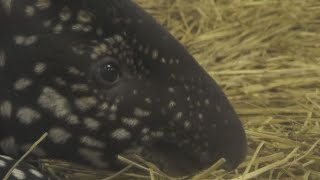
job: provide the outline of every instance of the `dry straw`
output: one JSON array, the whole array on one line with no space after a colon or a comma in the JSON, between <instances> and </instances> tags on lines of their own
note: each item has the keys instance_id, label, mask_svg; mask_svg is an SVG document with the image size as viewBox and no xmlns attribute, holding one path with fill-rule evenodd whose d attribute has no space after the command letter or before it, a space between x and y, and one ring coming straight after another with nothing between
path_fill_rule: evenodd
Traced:
<instances>
[{"instance_id":1,"label":"dry straw","mask_svg":"<svg viewBox=\"0 0 320 180\"><path fill-rule=\"evenodd\" d=\"M193 179L237 180L256 179L320 179L320 18L320 0L172 0L138 0L136 1L155 17L177 37L225 91L239 115L245 126L248 137L249 152L247 158L235 171L227 172L217 169L216 164L204 174L196 175ZM99 172L64 163L52 161L44 161L44 167L53 173L69 171L64 178L75 179L101 179L113 176L111 172ZM172 179L155 170L151 170L149 163L135 162L128 159L121 158L129 167L109 179Z\"/></svg>"}]
</instances>

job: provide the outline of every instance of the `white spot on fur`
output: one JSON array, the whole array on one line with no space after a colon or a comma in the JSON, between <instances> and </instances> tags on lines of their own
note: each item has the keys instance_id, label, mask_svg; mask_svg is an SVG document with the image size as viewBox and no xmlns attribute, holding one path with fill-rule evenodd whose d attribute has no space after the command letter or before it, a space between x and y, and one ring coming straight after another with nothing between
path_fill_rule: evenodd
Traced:
<instances>
[{"instance_id":1,"label":"white spot on fur","mask_svg":"<svg viewBox=\"0 0 320 180\"><path fill-rule=\"evenodd\" d=\"M43 108L48 110L53 113L56 117L65 117L70 112L69 107L69 105L67 99L61 95L55 90L49 87L45 87L42 91L40 96L38 99L38 104Z\"/></svg>"},{"instance_id":2,"label":"white spot on fur","mask_svg":"<svg viewBox=\"0 0 320 180\"><path fill-rule=\"evenodd\" d=\"M38 41L38 37L34 35L27 37L24 43L25 46L29 46L37 42Z\"/></svg>"},{"instance_id":3,"label":"white spot on fur","mask_svg":"<svg viewBox=\"0 0 320 180\"><path fill-rule=\"evenodd\" d=\"M29 172L35 176L39 178L43 178L44 177L43 174L38 171L34 169L29 169Z\"/></svg>"},{"instance_id":4,"label":"white spot on fur","mask_svg":"<svg viewBox=\"0 0 320 180\"><path fill-rule=\"evenodd\" d=\"M100 43L93 47L93 51L96 56L100 56L105 54L109 51L110 51L109 47L105 44L104 43Z\"/></svg>"},{"instance_id":5,"label":"white spot on fur","mask_svg":"<svg viewBox=\"0 0 320 180\"><path fill-rule=\"evenodd\" d=\"M184 127L185 129L189 129L191 127L191 123L189 121L185 121L184 123Z\"/></svg>"},{"instance_id":6,"label":"white spot on fur","mask_svg":"<svg viewBox=\"0 0 320 180\"><path fill-rule=\"evenodd\" d=\"M3 68L5 66L6 62L6 55L4 51L2 50L0 50L0 68Z\"/></svg>"},{"instance_id":7,"label":"white spot on fur","mask_svg":"<svg viewBox=\"0 0 320 180\"><path fill-rule=\"evenodd\" d=\"M176 106L176 105L175 101L172 101L172 99L169 103L168 107L170 108L168 109L171 109Z\"/></svg>"},{"instance_id":8,"label":"white spot on fur","mask_svg":"<svg viewBox=\"0 0 320 180\"><path fill-rule=\"evenodd\" d=\"M123 41L124 40L122 36L118 34L117 34L113 37L117 43L119 43Z\"/></svg>"},{"instance_id":9,"label":"white spot on fur","mask_svg":"<svg viewBox=\"0 0 320 180\"><path fill-rule=\"evenodd\" d=\"M7 14L11 14L12 8L12 1L14 0L1 0L1 3L4 9Z\"/></svg>"},{"instance_id":10,"label":"white spot on fur","mask_svg":"<svg viewBox=\"0 0 320 180\"><path fill-rule=\"evenodd\" d=\"M130 131L129 133L126 129L122 128L119 128L121 129L116 129L116 130L112 132L111 137L112 135L112 138L119 140L125 140L131 138L131 136Z\"/></svg>"},{"instance_id":11,"label":"white spot on fur","mask_svg":"<svg viewBox=\"0 0 320 180\"><path fill-rule=\"evenodd\" d=\"M153 103L151 102L153 101L149 98L145 98L145 102L149 104Z\"/></svg>"},{"instance_id":12,"label":"white spot on fur","mask_svg":"<svg viewBox=\"0 0 320 180\"><path fill-rule=\"evenodd\" d=\"M10 118L12 113L12 105L10 101L5 101L2 103L0 103L0 115L5 118Z\"/></svg>"},{"instance_id":13,"label":"white spot on fur","mask_svg":"<svg viewBox=\"0 0 320 180\"><path fill-rule=\"evenodd\" d=\"M22 79L18 79L14 84L14 89L19 91L22 90L26 89L27 88L32 85L32 80L31 80L27 78L20 78Z\"/></svg>"},{"instance_id":14,"label":"white spot on fur","mask_svg":"<svg viewBox=\"0 0 320 180\"><path fill-rule=\"evenodd\" d=\"M60 77L56 77L58 78L55 78L55 82L59 85L64 86L67 84L65 80Z\"/></svg>"},{"instance_id":15,"label":"white spot on fur","mask_svg":"<svg viewBox=\"0 0 320 180\"><path fill-rule=\"evenodd\" d=\"M37 63L34 67L34 72L39 75L40 74L41 74L46 70L47 66L45 63Z\"/></svg>"},{"instance_id":16,"label":"white spot on fur","mask_svg":"<svg viewBox=\"0 0 320 180\"><path fill-rule=\"evenodd\" d=\"M24 43L25 39L25 37L21 36L14 36L14 40L16 44L21 45Z\"/></svg>"},{"instance_id":17,"label":"white spot on fur","mask_svg":"<svg viewBox=\"0 0 320 180\"><path fill-rule=\"evenodd\" d=\"M106 146L104 142L103 144L103 142L96 139L92 137L86 136L84 136L80 138L80 142L85 145L98 148L104 148Z\"/></svg>"},{"instance_id":18,"label":"white spot on fur","mask_svg":"<svg viewBox=\"0 0 320 180\"><path fill-rule=\"evenodd\" d=\"M81 97L83 98L79 98L75 100L75 104L79 110L80 109L82 111L87 111L91 109L97 105L97 99L94 97Z\"/></svg>"},{"instance_id":19,"label":"white spot on fur","mask_svg":"<svg viewBox=\"0 0 320 180\"><path fill-rule=\"evenodd\" d=\"M165 58L161 58L160 62L164 64L166 63L166 59Z\"/></svg>"},{"instance_id":20,"label":"white spot on fur","mask_svg":"<svg viewBox=\"0 0 320 180\"><path fill-rule=\"evenodd\" d=\"M77 20L81 23L87 23L91 22L92 15L87 11L84 10L80 10L77 15Z\"/></svg>"},{"instance_id":21,"label":"white spot on fur","mask_svg":"<svg viewBox=\"0 0 320 180\"><path fill-rule=\"evenodd\" d=\"M89 89L88 85L84 84L73 84L71 87L72 91L77 92L87 92Z\"/></svg>"},{"instance_id":22,"label":"white spot on fur","mask_svg":"<svg viewBox=\"0 0 320 180\"><path fill-rule=\"evenodd\" d=\"M100 105L99 106L99 110L102 111L106 111L109 107L108 103L105 102Z\"/></svg>"},{"instance_id":23,"label":"white spot on fur","mask_svg":"<svg viewBox=\"0 0 320 180\"><path fill-rule=\"evenodd\" d=\"M162 131L154 131L156 132L152 132L151 134L153 137L160 138L164 136L164 132Z\"/></svg>"},{"instance_id":24,"label":"white spot on fur","mask_svg":"<svg viewBox=\"0 0 320 180\"><path fill-rule=\"evenodd\" d=\"M97 130L100 126L100 122L99 122L96 120L92 118L85 118L84 121L85 126L90 130Z\"/></svg>"},{"instance_id":25,"label":"white spot on fur","mask_svg":"<svg viewBox=\"0 0 320 180\"><path fill-rule=\"evenodd\" d=\"M199 113L198 116L199 119L203 119L203 114L201 113Z\"/></svg>"},{"instance_id":26,"label":"white spot on fur","mask_svg":"<svg viewBox=\"0 0 320 180\"><path fill-rule=\"evenodd\" d=\"M138 90L135 89L131 92L133 92L133 95L137 95L138 94Z\"/></svg>"},{"instance_id":27,"label":"white spot on fur","mask_svg":"<svg viewBox=\"0 0 320 180\"><path fill-rule=\"evenodd\" d=\"M9 137L5 138L0 141L0 146L3 152L8 155L16 155L17 153L17 146L15 142L15 138L11 136L12 137Z\"/></svg>"},{"instance_id":28,"label":"white spot on fur","mask_svg":"<svg viewBox=\"0 0 320 180\"><path fill-rule=\"evenodd\" d=\"M135 108L134 111L134 115L137 117L146 117L151 115L151 112L140 108Z\"/></svg>"},{"instance_id":29,"label":"white spot on fur","mask_svg":"<svg viewBox=\"0 0 320 180\"><path fill-rule=\"evenodd\" d=\"M174 93L175 91L176 90L172 87L169 87L168 90L170 93Z\"/></svg>"},{"instance_id":30,"label":"white spot on fur","mask_svg":"<svg viewBox=\"0 0 320 180\"><path fill-rule=\"evenodd\" d=\"M12 176L13 176L19 180L24 180L26 177L25 173L22 171L16 168L12 171Z\"/></svg>"},{"instance_id":31,"label":"white spot on fur","mask_svg":"<svg viewBox=\"0 0 320 180\"><path fill-rule=\"evenodd\" d=\"M73 75L77 75L77 76L81 74L81 71L79 70L75 67L71 67L69 68L68 69L68 73L69 73Z\"/></svg>"},{"instance_id":32,"label":"white spot on fur","mask_svg":"<svg viewBox=\"0 0 320 180\"><path fill-rule=\"evenodd\" d=\"M58 34L60 34L63 30L63 25L61 24L57 24L57 25L53 27L53 33Z\"/></svg>"},{"instance_id":33,"label":"white spot on fur","mask_svg":"<svg viewBox=\"0 0 320 180\"><path fill-rule=\"evenodd\" d=\"M50 129L48 135L51 140L55 143L59 144L63 144L67 142L66 141L70 138L71 138L71 134L69 133L65 130L61 128L53 128L51 129Z\"/></svg>"},{"instance_id":34,"label":"white spot on fur","mask_svg":"<svg viewBox=\"0 0 320 180\"><path fill-rule=\"evenodd\" d=\"M64 7L60 13L59 14L61 21L66 21L70 20L71 16L72 16L71 11L68 7Z\"/></svg>"},{"instance_id":35,"label":"white spot on fur","mask_svg":"<svg viewBox=\"0 0 320 180\"><path fill-rule=\"evenodd\" d=\"M6 167L7 166L6 162L0 159L0 167Z\"/></svg>"},{"instance_id":36,"label":"white spot on fur","mask_svg":"<svg viewBox=\"0 0 320 180\"><path fill-rule=\"evenodd\" d=\"M142 132L143 134L147 134L150 130L149 128L143 128Z\"/></svg>"},{"instance_id":37,"label":"white spot on fur","mask_svg":"<svg viewBox=\"0 0 320 180\"><path fill-rule=\"evenodd\" d=\"M25 12L26 16L31 16L29 17L34 16L35 12L35 8L31 6L26 6L25 8Z\"/></svg>"},{"instance_id":38,"label":"white spot on fur","mask_svg":"<svg viewBox=\"0 0 320 180\"><path fill-rule=\"evenodd\" d=\"M122 118L122 122L127 125L131 127L135 127L139 122L139 120L135 118L131 118L126 117Z\"/></svg>"},{"instance_id":39,"label":"white spot on fur","mask_svg":"<svg viewBox=\"0 0 320 180\"><path fill-rule=\"evenodd\" d=\"M115 104L111 105L110 110L112 112L116 112L117 110L117 106L118 105Z\"/></svg>"},{"instance_id":40,"label":"white spot on fur","mask_svg":"<svg viewBox=\"0 0 320 180\"><path fill-rule=\"evenodd\" d=\"M171 58L169 61L169 64L173 64L174 62L175 61Z\"/></svg>"},{"instance_id":41,"label":"white spot on fur","mask_svg":"<svg viewBox=\"0 0 320 180\"><path fill-rule=\"evenodd\" d=\"M51 0L37 0L37 3L36 1L35 6L41 10L44 10L50 7L51 3Z\"/></svg>"},{"instance_id":42,"label":"white spot on fur","mask_svg":"<svg viewBox=\"0 0 320 180\"><path fill-rule=\"evenodd\" d=\"M14 40L17 45L28 46L29 46L37 42L38 38L38 37L34 35L28 36L16 35L15 37L14 35Z\"/></svg>"},{"instance_id":43,"label":"white spot on fur","mask_svg":"<svg viewBox=\"0 0 320 180\"><path fill-rule=\"evenodd\" d=\"M36 111L32 109L27 107L22 107L24 108L20 108L17 113L17 117L20 121L21 123L26 124L30 124L36 121L37 120L39 120L41 116L39 115L41 114Z\"/></svg>"},{"instance_id":44,"label":"white spot on fur","mask_svg":"<svg viewBox=\"0 0 320 180\"><path fill-rule=\"evenodd\" d=\"M176 112L175 119L177 119L178 120L182 118L183 114L182 112L178 112L177 114Z\"/></svg>"},{"instance_id":45,"label":"white spot on fur","mask_svg":"<svg viewBox=\"0 0 320 180\"><path fill-rule=\"evenodd\" d=\"M101 168L107 168L108 166L108 164L107 163L102 161L101 158L102 160L103 153L98 151L96 151L86 148L80 148L78 152L84 159Z\"/></svg>"},{"instance_id":46,"label":"white spot on fur","mask_svg":"<svg viewBox=\"0 0 320 180\"><path fill-rule=\"evenodd\" d=\"M157 50L153 50L152 53L152 57L153 59L157 59L158 57L158 51Z\"/></svg>"},{"instance_id":47,"label":"white spot on fur","mask_svg":"<svg viewBox=\"0 0 320 180\"><path fill-rule=\"evenodd\" d=\"M13 160L11 157L3 155L0 155L1 158L6 160L11 161Z\"/></svg>"},{"instance_id":48,"label":"white spot on fur","mask_svg":"<svg viewBox=\"0 0 320 180\"><path fill-rule=\"evenodd\" d=\"M72 125L79 124L80 122L78 116L74 115L75 114L71 114L67 116L66 119L67 122Z\"/></svg>"},{"instance_id":49,"label":"white spot on fur","mask_svg":"<svg viewBox=\"0 0 320 180\"><path fill-rule=\"evenodd\" d=\"M204 105L209 105L210 104L210 100L209 99L205 99L204 103L206 104Z\"/></svg>"}]
</instances>

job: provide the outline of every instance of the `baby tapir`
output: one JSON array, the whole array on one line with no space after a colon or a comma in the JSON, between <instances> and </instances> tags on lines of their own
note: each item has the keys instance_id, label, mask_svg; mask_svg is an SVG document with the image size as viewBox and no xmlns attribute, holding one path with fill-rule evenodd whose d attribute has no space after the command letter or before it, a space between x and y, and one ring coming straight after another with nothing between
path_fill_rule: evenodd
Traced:
<instances>
[{"instance_id":1,"label":"baby tapir","mask_svg":"<svg viewBox=\"0 0 320 180\"><path fill-rule=\"evenodd\" d=\"M241 123L229 102L219 87L177 40L172 36L147 13L130 0L0 0L0 147L2 154L17 158L29 148L44 132L48 132L48 138L33 151L32 155L37 158L56 158L100 168L113 169L122 168L116 157L120 154L136 154L154 163L166 173L176 175L191 174L208 167L222 157L226 158L225 169L233 169L244 159L246 152L246 137Z\"/></svg>"}]
</instances>

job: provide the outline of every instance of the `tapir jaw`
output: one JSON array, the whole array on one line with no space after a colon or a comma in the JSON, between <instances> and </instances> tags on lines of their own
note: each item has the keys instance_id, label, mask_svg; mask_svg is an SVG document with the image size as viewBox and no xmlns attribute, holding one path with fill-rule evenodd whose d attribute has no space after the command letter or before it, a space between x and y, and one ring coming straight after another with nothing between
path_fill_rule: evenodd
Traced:
<instances>
[{"instance_id":1,"label":"tapir jaw","mask_svg":"<svg viewBox=\"0 0 320 180\"><path fill-rule=\"evenodd\" d=\"M217 87L214 82L211 88L207 88L204 94L205 100L198 95L193 102L188 102L188 96L183 94L187 92L180 89L179 94L185 97L186 101L182 102L176 101L176 108L182 111L167 111L168 115L159 119L168 119L160 124L157 118L150 117L150 121L153 125L150 136L151 140L141 143L139 148L133 153L154 164L169 176L182 176L195 174L210 167L221 158L225 158L226 162L221 167L227 170L233 170L245 159L247 143L245 133L240 120L224 95ZM203 106L197 108L200 112L188 106L195 103L198 100L204 100ZM152 137L153 133L161 132L161 136L156 137ZM171 101L164 98L163 101L169 102ZM156 116L161 117L161 112ZM143 136L141 141L145 141ZM162 108L158 108L160 112ZM160 105L158 107L165 107Z\"/></svg>"},{"instance_id":2,"label":"tapir jaw","mask_svg":"<svg viewBox=\"0 0 320 180\"><path fill-rule=\"evenodd\" d=\"M179 176L194 174L209 167L223 157L226 161L222 166L223 169L232 170L236 168L245 158L247 149L247 142L245 132L241 122L225 95L215 82L199 66L199 69L193 70L198 72L204 82L195 82L186 86L192 88L179 87L175 87L176 92L175 97L186 101L175 101L176 107L168 111L168 125L162 128L164 135L158 139L154 139L150 144L146 145L142 156L159 166L164 172L170 175ZM177 84L187 85L181 82Z\"/></svg>"},{"instance_id":3,"label":"tapir jaw","mask_svg":"<svg viewBox=\"0 0 320 180\"><path fill-rule=\"evenodd\" d=\"M149 147L145 146L132 154L126 154L125 156L129 158L138 162L141 162L139 158L138 160L136 155L137 155L146 161L152 163L163 172L168 175L172 177L176 177L189 176L194 175L208 168L222 158L226 159L226 162L220 167L226 170L232 170L236 168L241 162L244 158L246 154L246 142L237 142L227 147L230 149L223 149L228 146L222 144L222 146L212 150L207 148L207 151L199 153L194 151L191 147L179 147L174 144L159 141L152 143ZM217 153L217 149L222 150ZM223 152L221 151L226 150Z\"/></svg>"}]
</instances>

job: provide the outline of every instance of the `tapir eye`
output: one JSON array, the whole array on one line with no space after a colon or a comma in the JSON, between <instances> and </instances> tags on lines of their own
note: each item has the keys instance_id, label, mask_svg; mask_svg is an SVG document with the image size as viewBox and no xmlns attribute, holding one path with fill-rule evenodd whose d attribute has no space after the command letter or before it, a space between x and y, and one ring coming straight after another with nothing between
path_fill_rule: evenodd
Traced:
<instances>
[{"instance_id":1,"label":"tapir eye","mask_svg":"<svg viewBox=\"0 0 320 180\"><path fill-rule=\"evenodd\" d=\"M92 70L93 70L94 79L100 84L108 86L115 85L113 84L117 83L120 78L121 74L121 72L118 61L115 59L110 57L106 57L98 62L94 65Z\"/></svg>"}]
</instances>

